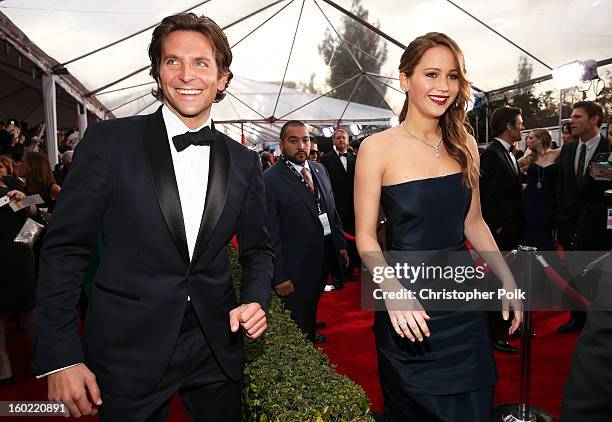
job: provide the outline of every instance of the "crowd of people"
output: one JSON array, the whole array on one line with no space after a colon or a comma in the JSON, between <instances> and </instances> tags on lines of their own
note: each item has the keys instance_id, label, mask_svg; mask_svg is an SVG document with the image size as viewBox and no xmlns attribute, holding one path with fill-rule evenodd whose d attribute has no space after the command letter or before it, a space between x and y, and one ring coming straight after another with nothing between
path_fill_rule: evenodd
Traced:
<instances>
[{"instance_id":1,"label":"crowd of people","mask_svg":"<svg viewBox=\"0 0 612 422\"><path fill-rule=\"evenodd\" d=\"M0 385L7 385L14 382L10 360L6 350L6 332L4 318L8 315L12 316L26 335L31 346L34 345L36 328L35 317L37 280L38 276L40 251L44 242L44 232L36 241L31 249L15 243L15 239L28 218L46 225L47 221L46 213L52 213L63 182L68 172L78 133L73 130L59 133L61 157L59 163L53 171L46 154L46 142L42 133L44 125L40 124L29 130L26 122L18 122L15 118L0 122L0 197L7 196L14 202L32 195L40 195L43 203L23 208L15 212L8 206L0 208L0 252L4 270L0 278Z\"/></svg>"},{"instance_id":2,"label":"crowd of people","mask_svg":"<svg viewBox=\"0 0 612 422\"><path fill-rule=\"evenodd\" d=\"M151 75L158 83L154 94L163 104L154 114L92 124L73 158L68 135L62 143L60 163L53 172L40 141L29 142L17 122L8 121L1 132L0 195L15 201L38 193L44 203L14 212L8 207L1 207L2 257L11 257L0 287L0 316L14 315L32 343L37 337L32 372L48 380L49 400L65 402L73 416L101 414L102 420L163 420L171 396L179 391L193 420L240 420L243 336L257 340L267 329L266 308L272 290L283 300L296 324L313 344L327 341L317 330L326 323L316 319L318 303L328 279L335 290L356 277L361 263L370 271L388 245L392 251L468 251L468 245L481 255L505 288L516 287L514 277L500 252L525 243L552 254L560 247L568 251L611 249L604 191L612 187L612 170L605 169L593 178L593 162L610 153L610 127L606 137L599 132L605 118L602 106L587 100L574 104L569 121L562 129L564 144L556 149L550 132L540 128L528 132L524 151L519 151L524 126L521 108L502 107L492 112L489 124L493 138L481 152L465 125L469 89L463 55L455 41L441 33L430 32L410 42L399 62L400 85L406 96L398 126L382 131L351 147L349 132L339 127L332 136L333 148L323 155L302 121L289 121L281 127L278 158L266 152L257 155L216 130L210 116L214 102L222 101L231 80L232 53L224 33L211 19L190 13L166 17L154 30L149 48ZM523 317L520 301L513 301L500 312L429 312L416 301L402 308L385 301L385 312L376 312L374 328L386 420L489 421L497 378L493 350L516 353L506 338L518 331ZM104 236L104 251L93 285L82 347L74 309L101 232ZM54 214L47 232L31 250L12 242L27 218L37 219L43 208ZM582 409L574 398L586 393L579 382L594 365L574 369L564 404L565 420L576 420ZM239 302L233 289L226 245L235 234L243 273ZM5 347L4 325L0 323L0 383L10 383L12 373ZM579 331L585 323L585 313L575 312L559 333ZM383 214L390 234L385 246L380 243L379 226ZM394 279L384 281L382 288L393 293L401 287Z\"/></svg>"}]
</instances>

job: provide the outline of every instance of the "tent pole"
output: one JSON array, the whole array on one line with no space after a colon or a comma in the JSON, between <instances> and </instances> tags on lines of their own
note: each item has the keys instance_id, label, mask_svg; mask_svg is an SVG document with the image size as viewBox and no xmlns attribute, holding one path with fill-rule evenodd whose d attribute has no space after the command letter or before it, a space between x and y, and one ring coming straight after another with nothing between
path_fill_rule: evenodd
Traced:
<instances>
[{"instance_id":1,"label":"tent pole","mask_svg":"<svg viewBox=\"0 0 612 422\"><path fill-rule=\"evenodd\" d=\"M45 125L47 145L47 152L49 161L52 169L58 162L58 151L57 128L57 107L56 96L55 75L51 74L42 76L42 90L44 106Z\"/></svg>"}]
</instances>

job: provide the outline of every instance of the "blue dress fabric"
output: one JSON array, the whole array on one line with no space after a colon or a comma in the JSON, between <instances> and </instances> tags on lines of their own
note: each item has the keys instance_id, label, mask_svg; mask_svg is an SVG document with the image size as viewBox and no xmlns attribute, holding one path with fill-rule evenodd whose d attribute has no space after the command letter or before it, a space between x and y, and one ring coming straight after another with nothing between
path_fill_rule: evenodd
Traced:
<instances>
[{"instance_id":1,"label":"blue dress fabric","mask_svg":"<svg viewBox=\"0 0 612 422\"><path fill-rule=\"evenodd\" d=\"M497 379L497 372L492 352L486 313L478 311L430 311L428 323L431 335L421 343L399 337L394 331L387 312L376 312L374 329L376 340L380 378L385 402L385 421L489 421L491 417L494 389ZM469 209L471 200L471 190L463 184L460 172L445 176L411 181L382 187L381 202L391 233L391 250L396 251L465 251L464 221Z\"/></svg>"}]
</instances>

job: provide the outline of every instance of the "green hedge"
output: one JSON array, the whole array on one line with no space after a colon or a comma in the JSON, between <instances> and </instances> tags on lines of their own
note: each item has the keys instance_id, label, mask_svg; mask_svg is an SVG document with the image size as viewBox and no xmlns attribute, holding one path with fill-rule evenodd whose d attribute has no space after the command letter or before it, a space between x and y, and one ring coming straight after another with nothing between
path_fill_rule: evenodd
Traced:
<instances>
[{"instance_id":1,"label":"green hedge","mask_svg":"<svg viewBox=\"0 0 612 422\"><path fill-rule=\"evenodd\" d=\"M335 421L372 421L367 397L362 389L349 378L338 374L323 352L313 347L291 319L281 300L273 294L268 315L268 328L264 336L258 341L247 341L245 347L246 363L243 392L243 420L264 422ZM229 252L235 286L238 292L241 273L235 249L230 245Z\"/></svg>"}]
</instances>

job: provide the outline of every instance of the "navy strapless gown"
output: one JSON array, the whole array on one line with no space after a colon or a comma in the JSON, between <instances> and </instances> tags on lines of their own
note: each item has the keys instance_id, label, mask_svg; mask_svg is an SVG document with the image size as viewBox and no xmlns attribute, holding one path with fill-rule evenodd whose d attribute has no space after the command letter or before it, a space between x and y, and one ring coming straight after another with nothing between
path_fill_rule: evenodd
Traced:
<instances>
[{"instance_id":1,"label":"navy strapless gown","mask_svg":"<svg viewBox=\"0 0 612 422\"><path fill-rule=\"evenodd\" d=\"M427 323L432 334L421 343L409 341L398 336L391 325L387 312L376 312L375 329L381 385L384 393L386 421L458 421L489 422L492 410L494 386L497 381L497 373L490 342L487 317L485 312L436 311L427 313L432 317ZM382 187L381 202L391 231L393 251L465 250L464 223L471 202L471 190L463 185L461 173L446 176L412 181Z\"/></svg>"}]
</instances>

